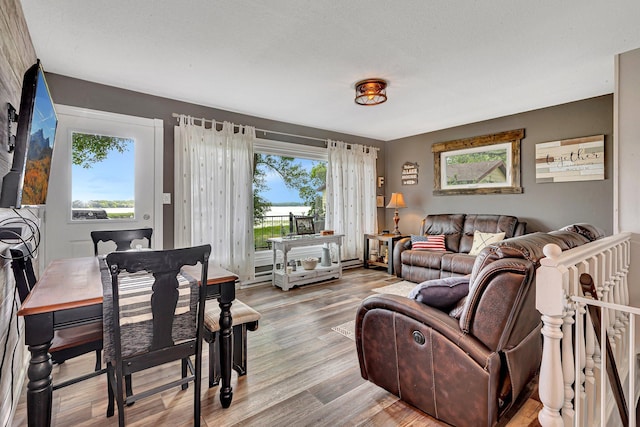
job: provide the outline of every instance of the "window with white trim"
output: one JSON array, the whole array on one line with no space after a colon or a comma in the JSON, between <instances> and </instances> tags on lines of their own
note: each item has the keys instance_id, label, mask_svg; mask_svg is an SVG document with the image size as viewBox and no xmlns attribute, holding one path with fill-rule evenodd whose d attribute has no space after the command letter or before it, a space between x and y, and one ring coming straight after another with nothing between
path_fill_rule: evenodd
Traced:
<instances>
[{"instance_id":1,"label":"window with white trim","mask_svg":"<svg viewBox=\"0 0 640 427\"><path fill-rule=\"evenodd\" d=\"M254 201L254 236L256 255L256 266L272 265L273 259L268 238L296 234L295 225L292 216L312 216L316 233L324 228L324 207L325 179L327 159L327 151L325 147L312 146L262 139L257 139L254 143Z\"/></svg>"}]
</instances>

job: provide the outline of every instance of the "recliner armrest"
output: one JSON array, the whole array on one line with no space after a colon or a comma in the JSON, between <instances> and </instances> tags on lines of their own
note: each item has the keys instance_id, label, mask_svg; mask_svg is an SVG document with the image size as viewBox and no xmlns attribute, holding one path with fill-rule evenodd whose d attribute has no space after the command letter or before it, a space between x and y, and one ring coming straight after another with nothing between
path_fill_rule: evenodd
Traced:
<instances>
[{"instance_id":1,"label":"recliner armrest","mask_svg":"<svg viewBox=\"0 0 640 427\"><path fill-rule=\"evenodd\" d=\"M482 343L470 334L466 334L460 329L458 320L439 310L411 299L396 295L386 294L378 294L366 298L359 307L356 318L356 346L361 348L361 324L368 311L379 309L388 310L398 316L406 316L431 328L468 354L473 360L481 366L485 365L493 352Z\"/></svg>"},{"instance_id":2,"label":"recliner armrest","mask_svg":"<svg viewBox=\"0 0 640 427\"><path fill-rule=\"evenodd\" d=\"M396 276L398 277L402 277L402 268L401 255L404 250L411 249L412 245L411 244L411 237L405 237L396 242L393 252L393 264Z\"/></svg>"}]
</instances>

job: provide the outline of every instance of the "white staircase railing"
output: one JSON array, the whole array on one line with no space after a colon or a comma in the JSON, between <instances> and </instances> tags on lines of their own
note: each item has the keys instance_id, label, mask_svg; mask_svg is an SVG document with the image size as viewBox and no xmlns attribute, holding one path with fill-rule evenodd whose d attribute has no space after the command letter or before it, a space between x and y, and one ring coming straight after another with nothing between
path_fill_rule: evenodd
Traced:
<instances>
[{"instance_id":1,"label":"white staircase railing","mask_svg":"<svg viewBox=\"0 0 640 427\"><path fill-rule=\"evenodd\" d=\"M636 378L638 372L635 348L635 316L640 314L640 309L629 306L629 295L627 279L630 259L630 233L620 233L564 252L556 245L551 244L544 246L545 257L536 273L536 307L542 316L543 353L539 381L539 394L543 407L538 416L539 422L544 427L577 426L617 426L622 424L606 371L607 357L605 337L609 338L628 407L629 425L636 426L635 410L638 393ZM580 283L580 274L590 274L596 286L598 300L583 296ZM598 344L587 308L590 304L601 309L602 333Z\"/></svg>"}]
</instances>

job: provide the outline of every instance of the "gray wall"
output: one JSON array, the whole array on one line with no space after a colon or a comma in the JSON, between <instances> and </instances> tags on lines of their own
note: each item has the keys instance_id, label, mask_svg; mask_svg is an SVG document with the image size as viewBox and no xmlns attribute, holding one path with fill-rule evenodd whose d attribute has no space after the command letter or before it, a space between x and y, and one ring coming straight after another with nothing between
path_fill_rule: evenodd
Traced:
<instances>
[{"instance_id":1,"label":"gray wall","mask_svg":"<svg viewBox=\"0 0 640 427\"><path fill-rule=\"evenodd\" d=\"M254 126L260 129L326 139L340 140L350 143L357 143L381 148L378 154L378 175L384 175L384 142L380 141L265 119L149 95L94 83L51 73L47 73L47 81L55 103L148 118L155 118L164 120L164 192L173 193L174 147L174 126L178 123L171 113L179 113L221 121L230 121L237 124ZM164 248L173 248L174 218L173 205L165 205L163 213L164 219ZM265 135L257 131L258 138L272 139L309 145L325 145L321 142L274 135ZM380 221L384 220L380 211Z\"/></svg>"},{"instance_id":2,"label":"gray wall","mask_svg":"<svg viewBox=\"0 0 640 427\"><path fill-rule=\"evenodd\" d=\"M408 208L400 210L400 230L404 233L418 233L420 220L427 214L444 213L490 213L515 215L527 222L529 231L548 231L574 222L587 222L599 226L609 234L613 232L613 95L607 95L589 99L438 131L392 141L387 143L386 165L387 201L392 192L403 191ZM524 190L523 194L434 196L432 192L433 186L433 154L430 149L433 143L483 135L520 128L525 128L525 135L521 145L521 184ZM597 181L535 184L535 143L593 135L605 134L605 180ZM408 161L419 163L419 185L403 186L400 179L402 165ZM387 224L392 224L392 212L386 212Z\"/></svg>"}]
</instances>

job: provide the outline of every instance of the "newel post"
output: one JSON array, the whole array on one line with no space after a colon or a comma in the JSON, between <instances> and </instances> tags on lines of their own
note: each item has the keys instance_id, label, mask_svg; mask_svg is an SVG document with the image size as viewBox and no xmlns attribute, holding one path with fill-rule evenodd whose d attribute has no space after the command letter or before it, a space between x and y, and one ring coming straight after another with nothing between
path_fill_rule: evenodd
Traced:
<instances>
[{"instance_id":1,"label":"newel post","mask_svg":"<svg viewBox=\"0 0 640 427\"><path fill-rule=\"evenodd\" d=\"M543 251L546 257L541 260L541 264L536 273L536 308L541 314L543 325L542 332L544 344L539 378L539 397L544 407L537 416L542 427L560 427L564 425L560 412L564 402L564 384L561 357L561 340L563 336L562 328L565 306L565 293L563 283L564 269L557 265L556 259L562 252L559 246L552 244L546 244Z\"/></svg>"}]
</instances>

